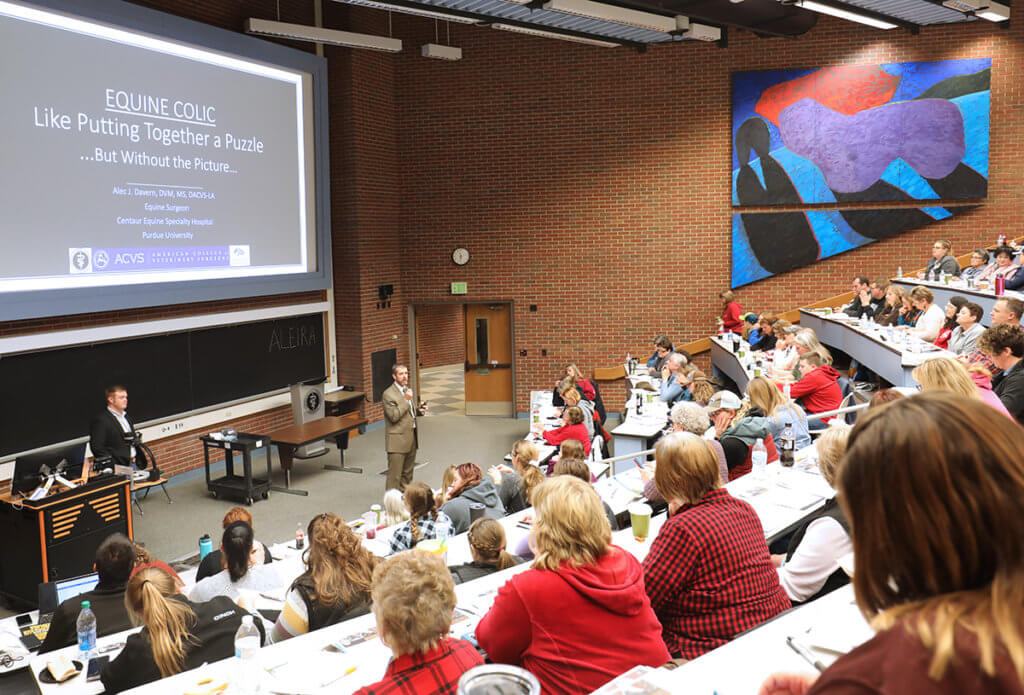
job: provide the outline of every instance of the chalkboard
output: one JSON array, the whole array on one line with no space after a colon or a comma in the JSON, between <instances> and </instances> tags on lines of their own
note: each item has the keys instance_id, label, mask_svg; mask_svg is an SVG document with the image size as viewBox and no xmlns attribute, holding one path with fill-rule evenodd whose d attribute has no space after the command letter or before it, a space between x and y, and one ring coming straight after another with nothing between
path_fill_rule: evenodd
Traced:
<instances>
[{"instance_id":1,"label":"chalkboard","mask_svg":"<svg viewBox=\"0 0 1024 695\"><path fill-rule=\"evenodd\" d=\"M104 390L110 384L124 385L129 395L128 415L138 424L275 390L300 382L325 376L324 324L320 313L302 316L202 329L0 357L0 457L22 451L87 435L91 418L105 407Z\"/></svg>"}]
</instances>

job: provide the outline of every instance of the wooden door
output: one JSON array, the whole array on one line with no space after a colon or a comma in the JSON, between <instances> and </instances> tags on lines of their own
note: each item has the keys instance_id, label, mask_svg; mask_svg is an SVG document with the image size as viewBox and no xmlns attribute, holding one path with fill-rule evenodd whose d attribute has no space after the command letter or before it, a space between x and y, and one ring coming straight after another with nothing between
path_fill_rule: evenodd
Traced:
<instances>
[{"instance_id":1,"label":"wooden door","mask_svg":"<svg viewBox=\"0 0 1024 695\"><path fill-rule=\"evenodd\" d=\"M511 304L505 303L466 304L466 351L465 398L467 415L494 415L510 417L514 415Z\"/></svg>"}]
</instances>

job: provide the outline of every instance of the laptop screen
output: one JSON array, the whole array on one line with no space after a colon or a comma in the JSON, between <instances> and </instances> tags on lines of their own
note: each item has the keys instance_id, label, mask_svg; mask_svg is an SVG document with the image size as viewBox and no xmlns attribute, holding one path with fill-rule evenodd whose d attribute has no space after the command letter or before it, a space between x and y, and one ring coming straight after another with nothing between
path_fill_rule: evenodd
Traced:
<instances>
[{"instance_id":1,"label":"laptop screen","mask_svg":"<svg viewBox=\"0 0 1024 695\"><path fill-rule=\"evenodd\" d=\"M57 605L61 604L66 600L92 590L98 584L98 573L90 574L55 582L55 586L57 594Z\"/></svg>"}]
</instances>

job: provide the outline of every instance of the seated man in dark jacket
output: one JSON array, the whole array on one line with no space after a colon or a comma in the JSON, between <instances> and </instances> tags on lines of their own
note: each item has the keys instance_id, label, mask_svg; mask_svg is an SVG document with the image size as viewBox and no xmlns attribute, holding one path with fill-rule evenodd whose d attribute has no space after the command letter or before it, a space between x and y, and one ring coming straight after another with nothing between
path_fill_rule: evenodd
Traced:
<instances>
[{"instance_id":1,"label":"seated man in dark jacket","mask_svg":"<svg viewBox=\"0 0 1024 695\"><path fill-rule=\"evenodd\" d=\"M1010 414L1019 422L1024 424L1024 330L1019 325L1007 324L999 324L986 329L978 339L977 346L993 363L1001 371L992 378L993 389Z\"/></svg>"},{"instance_id":2,"label":"seated man in dark jacket","mask_svg":"<svg viewBox=\"0 0 1024 695\"><path fill-rule=\"evenodd\" d=\"M131 540L119 533L114 533L101 543L95 554L94 567L100 580L93 590L63 601L54 613L47 636L40 649L41 654L76 644L77 640L76 625L82 602L89 601L97 622L97 637L133 628L124 605L125 586L129 579L135 562L136 550Z\"/></svg>"}]
</instances>

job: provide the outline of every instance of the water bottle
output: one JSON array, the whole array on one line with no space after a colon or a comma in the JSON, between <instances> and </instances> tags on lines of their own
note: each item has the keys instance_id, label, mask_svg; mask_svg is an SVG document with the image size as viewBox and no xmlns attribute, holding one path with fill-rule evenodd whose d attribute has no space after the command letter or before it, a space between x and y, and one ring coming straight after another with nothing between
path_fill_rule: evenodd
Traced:
<instances>
[{"instance_id":1,"label":"water bottle","mask_svg":"<svg viewBox=\"0 0 1024 695\"><path fill-rule=\"evenodd\" d=\"M761 438L758 438L752 450L751 456L752 466L752 471L755 476L761 478L765 478L767 474L767 450Z\"/></svg>"},{"instance_id":2,"label":"water bottle","mask_svg":"<svg viewBox=\"0 0 1024 695\"><path fill-rule=\"evenodd\" d=\"M997 248L1005 245L1006 235L1002 233L998 235L997 244Z\"/></svg>"},{"instance_id":3,"label":"water bottle","mask_svg":"<svg viewBox=\"0 0 1024 695\"><path fill-rule=\"evenodd\" d=\"M205 534L199 538L199 546L200 562L212 551L212 538L207 534Z\"/></svg>"},{"instance_id":4,"label":"water bottle","mask_svg":"<svg viewBox=\"0 0 1024 695\"><path fill-rule=\"evenodd\" d=\"M300 550L304 548L304 531L303 533L301 522L299 524L298 522L295 536L296 540L296 549Z\"/></svg>"},{"instance_id":5,"label":"water bottle","mask_svg":"<svg viewBox=\"0 0 1024 695\"><path fill-rule=\"evenodd\" d=\"M792 423L787 421L780 437L780 462L783 467L792 467L795 462L795 436L792 427Z\"/></svg>"},{"instance_id":6,"label":"water bottle","mask_svg":"<svg viewBox=\"0 0 1024 695\"><path fill-rule=\"evenodd\" d=\"M997 275L995 279L995 296L1003 296L1005 289L1005 277L1001 275Z\"/></svg>"},{"instance_id":7,"label":"water bottle","mask_svg":"<svg viewBox=\"0 0 1024 695\"><path fill-rule=\"evenodd\" d=\"M77 633L78 651L79 659L85 664L90 659L94 657L96 653L97 625L95 616L91 610L91 605L90 601L81 601L81 609L76 623Z\"/></svg>"},{"instance_id":8,"label":"water bottle","mask_svg":"<svg viewBox=\"0 0 1024 695\"><path fill-rule=\"evenodd\" d=\"M243 615L241 624L236 632L234 640L236 664L236 680L237 688L235 692L243 694L254 693L259 690L258 675L259 668L256 663L257 652L260 648L260 635L251 615Z\"/></svg>"},{"instance_id":9,"label":"water bottle","mask_svg":"<svg viewBox=\"0 0 1024 695\"><path fill-rule=\"evenodd\" d=\"M903 273L902 266L898 266L897 274L897 278L903 278Z\"/></svg>"}]
</instances>

